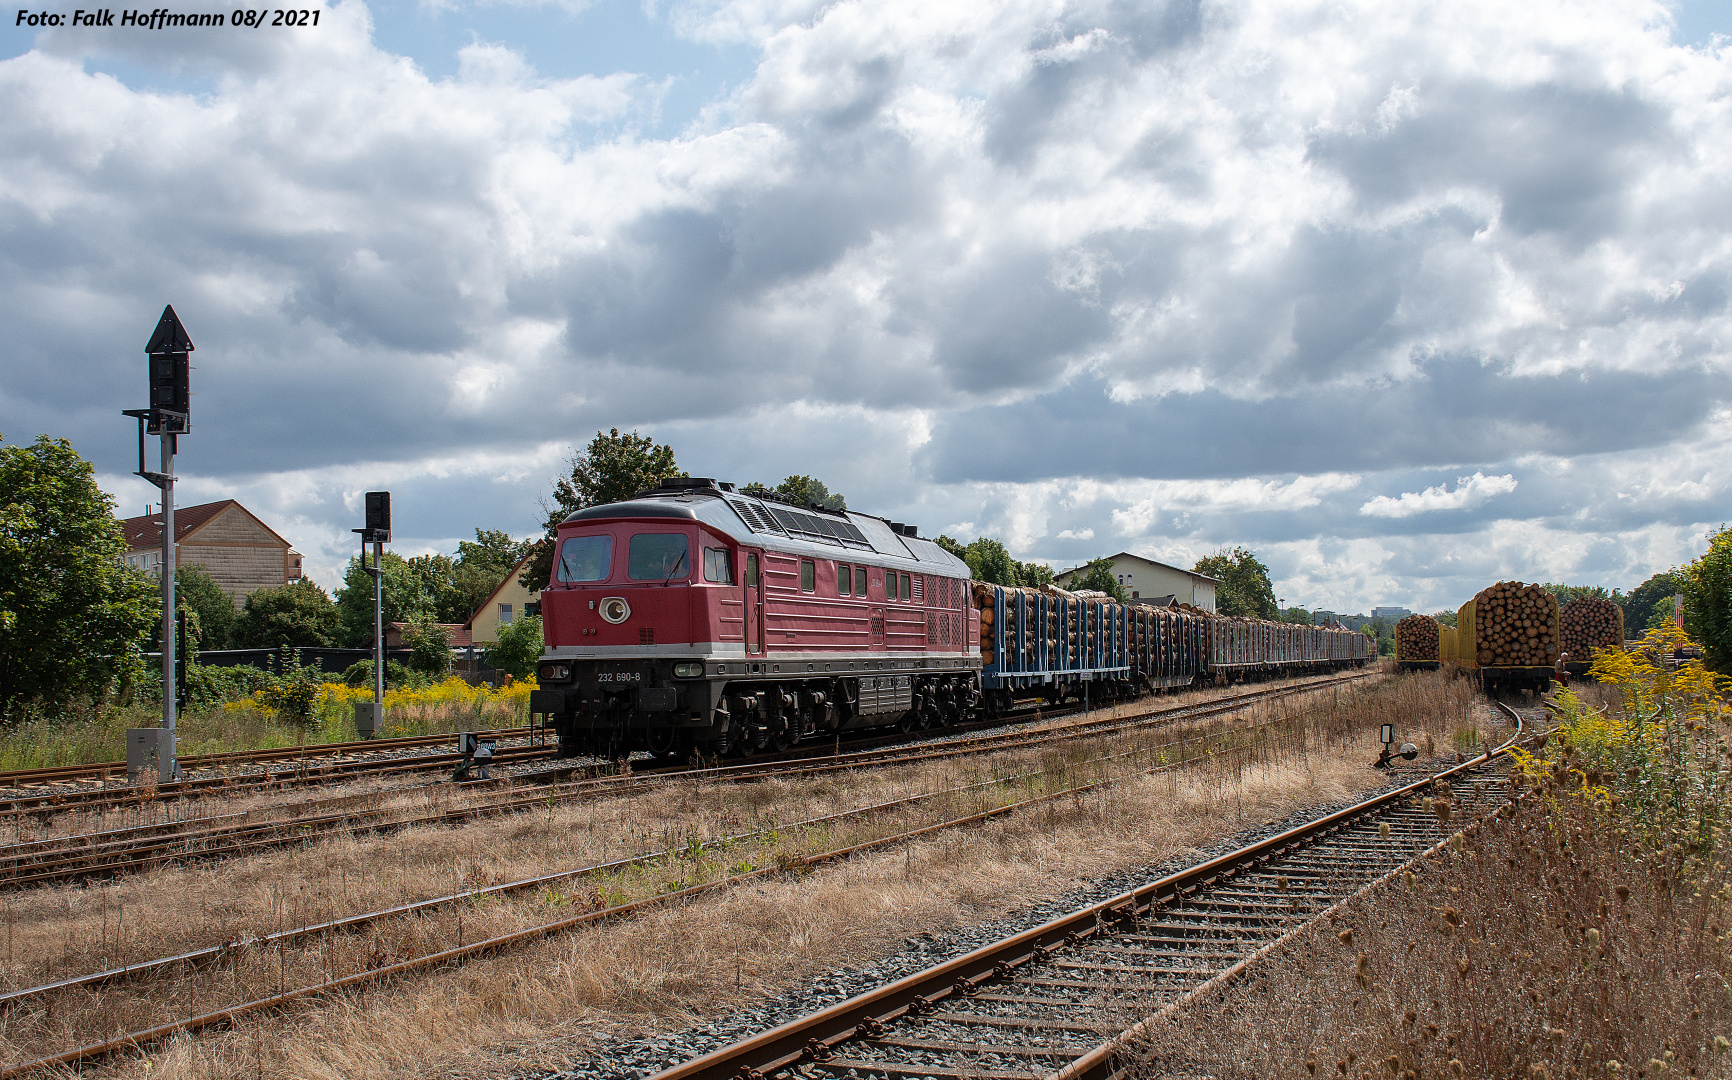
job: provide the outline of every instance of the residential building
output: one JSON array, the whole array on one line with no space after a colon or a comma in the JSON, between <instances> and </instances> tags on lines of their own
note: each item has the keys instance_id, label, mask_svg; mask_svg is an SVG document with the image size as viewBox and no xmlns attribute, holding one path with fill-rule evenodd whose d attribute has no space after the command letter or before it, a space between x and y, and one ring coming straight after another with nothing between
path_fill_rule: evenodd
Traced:
<instances>
[{"instance_id":1,"label":"residential building","mask_svg":"<svg viewBox=\"0 0 1732 1080\"><path fill-rule=\"evenodd\" d=\"M1216 609L1215 593L1218 582L1211 577L1122 551L1111 557L1112 571L1116 580L1123 585L1133 600L1167 598L1211 612ZM1055 575L1055 582L1063 587L1082 575L1087 567L1077 567Z\"/></svg>"},{"instance_id":2,"label":"residential building","mask_svg":"<svg viewBox=\"0 0 1732 1080\"><path fill-rule=\"evenodd\" d=\"M476 610L464 627L470 640L478 644L498 643L499 630L527 614L528 605L538 603L539 591L533 592L523 586L518 579L523 569L534 553L533 549L513 567L499 586Z\"/></svg>"},{"instance_id":3,"label":"residential building","mask_svg":"<svg viewBox=\"0 0 1732 1080\"><path fill-rule=\"evenodd\" d=\"M176 566L198 566L213 578L239 610L248 594L263 588L280 587L302 576L302 557L290 543L233 499L177 508L175 515ZM156 513L122 520L127 549L123 562L152 574L160 572L163 517L159 507Z\"/></svg>"}]
</instances>

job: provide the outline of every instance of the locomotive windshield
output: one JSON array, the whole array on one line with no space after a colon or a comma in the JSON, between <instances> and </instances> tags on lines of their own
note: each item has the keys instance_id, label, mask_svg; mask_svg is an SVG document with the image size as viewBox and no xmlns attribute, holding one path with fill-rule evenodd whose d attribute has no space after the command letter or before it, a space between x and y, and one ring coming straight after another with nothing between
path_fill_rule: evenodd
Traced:
<instances>
[{"instance_id":1,"label":"locomotive windshield","mask_svg":"<svg viewBox=\"0 0 1732 1080\"><path fill-rule=\"evenodd\" d=\"M629 542L628 576L632 580L646 580L661 581L675 579L684 580L690 573L689 546L686 534L635 534Z\"/></svg>"},{"instance_id":2,"label":"locomotive windshield","mask_svg":"<svg viewBox=\"0 0 1732 1080\"><path fill-rule=\"evenodd\" d=\"M612 536L604 534L570 537L561 546L557 578L563 582L593 582L606 580L610 576Z\"/></svg>"}]
</instances>

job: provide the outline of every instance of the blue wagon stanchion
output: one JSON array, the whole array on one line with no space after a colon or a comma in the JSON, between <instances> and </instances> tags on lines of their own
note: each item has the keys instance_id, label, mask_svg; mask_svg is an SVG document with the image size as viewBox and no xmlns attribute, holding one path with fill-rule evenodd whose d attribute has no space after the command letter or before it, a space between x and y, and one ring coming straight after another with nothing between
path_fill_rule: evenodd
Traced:
<instances>
[{"instance_id":1,"label":"blue wagon stanchion","mask_svg":"<svg viewBox=\"0 0 1732 1080\"><path fill-rule=\"evenodd\" d=\"M1156 608L1064 593L975 583L983 620L981 687L988 702L1002 712L1018 698L1041 697L1053 702L1087 693L1093 700L1190 685L1203 680L1223 682L1316 673L1363 665L1371 658L1364 635L1344 631L1224 617L1188 609Z\"/></svg>"}]
</instances>

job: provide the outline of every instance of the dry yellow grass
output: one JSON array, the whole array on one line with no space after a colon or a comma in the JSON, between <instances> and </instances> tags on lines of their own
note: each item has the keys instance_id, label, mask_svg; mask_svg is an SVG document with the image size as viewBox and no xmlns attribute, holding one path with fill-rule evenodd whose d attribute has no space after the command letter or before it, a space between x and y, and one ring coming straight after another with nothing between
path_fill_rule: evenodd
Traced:
<instances>
[{"instance_id":1,"label":"dry yellow grass","mask_svg":"<svg viewBox=\"0 0 1732 1080\"><path fill-rule=\"evenodd\" d=\"M1133 1077L1208 1076L1229 1080L1312 1075L1340 1080L1416 1080L1420 1077L1520 1077L1532 1080L1732 1076L1732 1000L1726 989L1732 966L1723 935L1732 889L1725 866L1708 855L1690 856L1677 847L1645 852L1631 838L1626 818L1548 787L1485 822L1469 840L1421 863L1412 874L1344 906L1331 923L1302 931L1233 989L1175 1016L1156 1016L1134 1050ZM1109 1026L1122 1031L1138 1018L1119 1014Z\"/></svg>"},{"instance_id":2,"label":"dry yellow grass","mask_svg":"<svg viewBox=\"0 0 1732 1080\"><path fill-rule=\"evenodd\" d=\"M668 1028L786 988L815 971L881 954L910 933L993 917L1063 891L1088 877L1149 863L1233 830L1376 785L1369 732L1388 715L1399 715L1403 738L1445 744L1472 713L1460 685L1437 678L1407 680L1318 709L1301 737L1275 740L1189 771L1125 778L1114 787L975 828L688 902L465 966L168 1045L150 1053L149 1076L367 1077L502 1073L525 1063L579 1056L599 1038ZM563 806L458 828L418 830L380 841L339 838L204 869L163 870L109 887L23 894L9 904L6 982L11 987L420 897L564 868L1016 773L1035 773L1026 791L1148 766L1150 747L1114 766L1089 759L1138 748L1125 739L811 780L737 785L686 785L623 799ZM107 992L63 996L50 1009L20 1010L0 1022L6 1058L13 1062L168 1019L186 1003L209 1008L367 966L369 955L410 956L557 917L598 898L585 885L568 891L470 903L289 953L248 956L218 972L185 972L154 981L143 995ZM957 796L840 829L790 831L704 859L673 863L593 883L609 900L635 896L732 869L941 819L968 801ZM136 1059L103 1067L101 1074L145 1075Z\"/></svg>"}]
</instances>

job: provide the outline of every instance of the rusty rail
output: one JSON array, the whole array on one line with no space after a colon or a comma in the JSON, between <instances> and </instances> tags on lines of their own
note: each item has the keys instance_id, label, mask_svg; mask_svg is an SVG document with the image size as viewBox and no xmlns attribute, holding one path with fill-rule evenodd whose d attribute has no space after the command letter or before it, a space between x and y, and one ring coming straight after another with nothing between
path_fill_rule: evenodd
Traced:
<instances>
[{"instance_id":1,"label":"rusty rail","mask_svg":"<svg viewBox=\"0 0 1732 1080\"><path fill-rule=\"evenodd\" d=\"M325 982L313 984L7 1068L0 1072L0 1080L98 1059L175 1035L221 1026L247 1015L279 1009L289 1004L475 958L582 927L783 873L792 867L776 865L545 924ZM1244 748L1233 746L1119 776L1107 778L803 858L797 867L816 866L958 828L975 825L1025 809L1107 788L1130 778L1188 767ZM280 944L286 938L349 928L392 915L407 914L474 895L463 893L270 935L248 942L215 947L14 992L0 997L0 1006L66 989L113 981L175 964L215 958L228 950L257 943ZM902 799L779 827L785 829L878 812L892 807L983 787L997 786L1040 774L1029 773ZM599 873L666 856L665 851L495 887L487 892L533 887L586 873ZM1200 742L1235 733L1201 735L1180 742Z\"/></svg>"},{"instance_id":2,"label":"rusty rail","mask_svg":"<svg viewBox=\"0 0 1732 1080\"><path fill-rule=\"evenodd\" d=\"M872 1037L896 1020L929 1012L948 998L969 995L984 983L1007 976L1023 965L1046 958L1059 949L1107 934L1117 925L1133 925L1190 893L1231 879L1243 870L1396 805L1440 781L1483 766L1514 744L1514 738L1493 752L1256 843L1108 899L758 1035L656 1074L651 1080L727 1080L764 1075L802 1063L823 1061L838 1047L858 1037ZM1059 1074L1065 1080L1097 1080L1116 1075L1115 1057L1137 1030L1133 1029L1088 1052ZM1247 957L1234 966L1240 970L1251 961Z\"/></svg>"}]
</instances>

